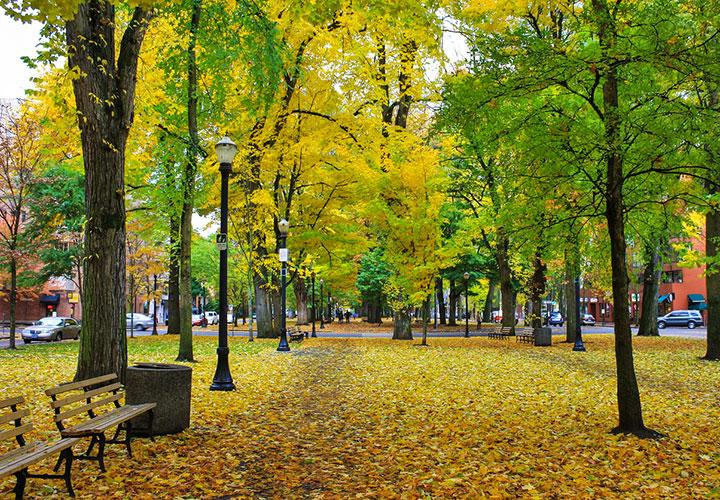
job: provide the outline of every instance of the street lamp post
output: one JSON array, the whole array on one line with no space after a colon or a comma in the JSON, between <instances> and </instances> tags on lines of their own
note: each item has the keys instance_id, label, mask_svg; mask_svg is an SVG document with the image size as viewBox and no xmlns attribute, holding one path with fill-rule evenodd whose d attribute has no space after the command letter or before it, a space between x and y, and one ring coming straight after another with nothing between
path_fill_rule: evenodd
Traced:
<instances>
[{"instance_id":1,"label":"street lamp post","mask_svg":"<svg viewBox=\"0 0 720 500\"><path fill-rule=\"evenodd\" d=\"M468 284L470 275L467 271L463 274L465 285L465 337L469 337L469 317L468 296Z\"/></svg>"},{"instance_id":2,"label":"street lamp post","mask_svg":"<svg viewBox=\"0 0 720 500\"><path fill-rule=\"evenodd\" d=\"M279 345L276 351L284 352L291 351L287 340L286 321L286 279L287 271L288 251L286 246L286 242L289 226L288 220L282 219L278 224L280 239L279 257L281 264L281 309L280 314L281 318L281 336Z\"/></svg>"},{"instance_id":3,"label":"street lamp post","mask_svg":"<svg viewBox=\"0 0 720 500\"><path fill-rule=\"evenodd\" d=\"M216 370L210 390L215 391L230 391L235 389L229 366L229 353L227 327L227 246L228 210L228 193L229 175L232 170L232 163L237 152L237 145L227 137L223 137L215 146L218 161L220 165L221 181L220 234L216 235L219 252L219 304L220 314L218 326L218 341Z\"/></svg>"},{"instance_id":4,"label":"street lamp post","mask_svg":"<svg viewBox=\"0 0 720 500\"><path fill-rule=\"evenodd\" d=\"M316 330L316 324L315 326L316 318L316 313L315 290L315 273L313 270L311 274L312 292L312 330L311 337L317 337Z\"/></svg>"},{"instance_id":5,"label":"street lamp post","mask_svg":"<svg viewBox=\"0 0 720 500\"><path fill-rule=\"evenodd\" d=\"M324 329L324 306L322 306L323 303L323 296L324 298L323 287L324 281L322 278L319 280L320 284L320 304L322 307L320 309L320 329Z\"/></svg>"},{"instance_id":6,"label":"street lamp post","mask_svg":"<svg viewBox=\"0 0 720 500\"><path fill-rule=\"evenodd\" d=\"M582 336L580 305L580 277L576 276L574 281L575 293L576 300L574 309L576 320L576 337L574 345L572 350L582 352L587 351L583 343Z\"/></svg>"}]
</instances>

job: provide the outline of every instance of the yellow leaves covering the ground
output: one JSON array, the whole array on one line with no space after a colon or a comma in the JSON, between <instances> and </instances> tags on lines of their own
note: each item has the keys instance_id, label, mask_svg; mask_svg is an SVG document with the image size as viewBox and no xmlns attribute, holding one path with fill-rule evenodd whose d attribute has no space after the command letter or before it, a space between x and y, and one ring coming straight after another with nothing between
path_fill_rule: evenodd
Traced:
<instances>
[{"instance_id":1,"label":"yellow leaves covering the ground","mask_svg":"<svg viewBox=\"0 0 720 500\"><path fill-rule=\"evenodd\" d=\"M134 444L135 458L128 461L122 447L110 447L107 474L100 474L95 463L76 462L74 476L79 498L214 498L223 496L281 498L429 497L690 498L720 495L719 407L720 366L698 360L704 349L701 342L668 338L635 339L637 368L647 424L670 435L658 442L608 434L616 419L613 337L592 335L587 339L588 353L572 353L567 343L541 348L481 338L431 339L431 348L415 347L414 343L372 339L311 339L283 354L274 352L276 341L250 343L232 338L232 372L238 390L232 393L208 392L214 368L214 339L195 338L200 363L194 364L192 428L180 435L160 437L153 443L141 438ZM28 347L17 353L0 352L1 398L17 392L35 400L32 409L38 437L54 436L48 405L41 390L73 375L75 343ZM130 360L171 362L177 339L144 337L130 341ZM35 479L29 482L28 496L66 495L59 483ZM2 480L0 492L9 493L14 481Z\"/></svg>"}]
</instances>

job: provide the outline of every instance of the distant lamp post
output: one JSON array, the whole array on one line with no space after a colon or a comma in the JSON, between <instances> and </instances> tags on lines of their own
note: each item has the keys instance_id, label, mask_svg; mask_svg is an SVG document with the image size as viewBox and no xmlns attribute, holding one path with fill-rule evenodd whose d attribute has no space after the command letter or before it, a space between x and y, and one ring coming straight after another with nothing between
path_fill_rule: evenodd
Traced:
<instances>
[{"instance_id":1,"label":"distant lamp post","mask_svg":"<svg viewBox=\"0 0 720 500\"><path fill-rule=\"evenodd\" d=\"M468 295L468 284L470 275L466 271L463 276L464 277L465 291L465 338L469 337L469 318Z\"/></svg>"},{"instance_id":2,"label":"distant lamp post","mask_svg":"<svg viewBox=\"0 0 720 500\"><path fill-rule=\"evenodd\" d=\"M315 290L315 277L316 275L314 270L311 274L312 302L312 330L311 337L317 337L316 330L316 324L315 326L316 318L316 313Z\"/></svg>"},{"instance_id":3,"label":"distant lamp post","mask_svg":"<svg viewBox=\"0 0 720 500\"><path fill-rule=\"evenodd\" d=\"M574 281L575 293L575 298L576 296L574 311L576 319L576 336L574 345L572 350L574 351L585 352L586 350L582 338L581 318L580 307L580 277L576 276Z\"/></svg>"},{"instance_id":4,"label":"distant lamp post","mask_svg":"<svg viewBox=\"0 0 720 500\"><path fill-rule=\"evenodd\" d=\"M280 235L279 259L281 263L281 309L280 313L281 317L281 336L279 345L277 351L285 352L291 350L287 341L286 320L286 279L287 271L288 251L286 245L286 241L289 228L289 224L287 220L283 219L278 224L278 228Z\"/></svg>"},{"instance_id":5,"label":"distant lamp post","mask_svg":"<svg viewBox=\"0 0 720 500\"><path fill-rule=\"evenodd\" d=\"M320 284L320 305L322 306L324 294L323 293L323 287L324 281L322 278L319 280ZM320 329L324 329L324 307L321 307L320 310Z\"/></svg>"},{"instance_id":6,"label":"distant lamp post","mask_svg":"<svg viewBox=\"0 0 720 500\"><path fill-rule=\"evenodd\" d=\"M221 139L215 146L217 158L220 165L221 183L220 232L216 239L219 251L219 304L220 314L218 326L218 342L216 370L210 390L215 391L230 391L235 389L229 366L229 353L227 327L227 238L228 216L228 193L229 175L232 170L232 163L237 152L237 145L227 136Z\"/></svg>"}]
</instances>

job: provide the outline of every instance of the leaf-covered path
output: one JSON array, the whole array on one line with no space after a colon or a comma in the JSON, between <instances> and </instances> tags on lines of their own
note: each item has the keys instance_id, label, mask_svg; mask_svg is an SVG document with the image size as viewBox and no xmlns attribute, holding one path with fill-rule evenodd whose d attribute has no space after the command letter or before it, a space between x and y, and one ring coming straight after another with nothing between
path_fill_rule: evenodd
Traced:
<instances>
[{"instance_id":1,"label":"leaf-covered path","mask_svg":"<svg viewBox=\"0 0 720 500\"><path fill-rule=\"evenodd\" d=\"M215 367L212 339L197 341L198 363L194 364L192 427L181 434L135 443L136 459L127 460L123 449L110 448L107 474L99 474L95 463L77 463L74 475L79 498L230 498L469 497L538 497L694 498L720 495L720 456L718 452L720 409L717 388L720 384L718 365L697 360L703 344L691 340L665 339L637 339L637 364L648 423L670 435L666 440L648 441L608 434L616 419L612 337L592 337L586 354L573 353L565 343L544 349L487 339L433 339L428 349L389 340L316 339L293 345L291 353L275 353L275 342L231 342L232 373L238 389L230 394L207 391ZM37 400L32 412L42 437L54 438L46 402L40 396L41 389L72 372L73 354L66 345L37 346L14 354L0 352L0 368L13 382L0 389L0 396L17 391ZM131 361L167 361L175 346L170 338L143 339L131 343ZM28 487L29 497L65 496L58 483L33 480ZM0 492L10 492L12 481L0 482ZM26 370L31 363L43 369Z\"/></svg>"}]
</instances>

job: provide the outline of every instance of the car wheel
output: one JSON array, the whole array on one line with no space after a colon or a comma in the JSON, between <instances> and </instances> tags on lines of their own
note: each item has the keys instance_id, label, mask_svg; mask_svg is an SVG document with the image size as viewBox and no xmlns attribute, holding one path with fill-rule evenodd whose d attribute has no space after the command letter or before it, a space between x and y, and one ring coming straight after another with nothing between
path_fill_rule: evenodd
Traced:
<instances>
[{"instance_id":1,"label":"car wheel","mask_svg":"<svg viewBox=\"0 0 720 500\"><path fill-rule=\"evenodd\" d=\"M696 323L693 321L689 321L687 325L688 328L690 329L694 329L696 327Z\"/></svg>"},{"instance_id":2,"label":"car wheel","mask_svg":"<svg viewBox=\"0 0 720 500\"><path fill-rule=\"evenodd\" d=\"M23 339L23 342L26 344L30 344L32 341L29 339Z\"/></svg>"},{"instance_id":3,"label":"car wheel","mask_svg":"<svg viewBox=\"0 0 720 500\"><path fill-rule=\"evenodd\" d=\"M659 321L658 324L658 328L660 329L664 329L666 327L666 323L663 321Z\"/></svg>"},{"instance_id":4,"label":"car wheel","mask_svg":"<svg viewBox=\"0 0 720 500\"><path fill-rule=\"evenodd\" d=\"M58 332L55 337L55 341L62 341L63 339L63 337L62 332Z\"/></svg>"},{"instance_id":5,"label":"car wheel","mask_svg":"<svg viewBox=\"0 0 720 500\"><path fill-rule=\"evenodd\" d=\"M136 324L135 326L135 330L140 331L144 331L145 329L144 325L140 324Z\"/></svg>"}]
</instances>

